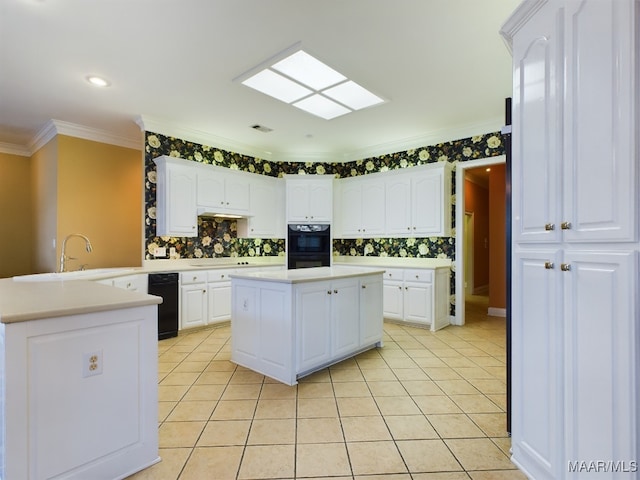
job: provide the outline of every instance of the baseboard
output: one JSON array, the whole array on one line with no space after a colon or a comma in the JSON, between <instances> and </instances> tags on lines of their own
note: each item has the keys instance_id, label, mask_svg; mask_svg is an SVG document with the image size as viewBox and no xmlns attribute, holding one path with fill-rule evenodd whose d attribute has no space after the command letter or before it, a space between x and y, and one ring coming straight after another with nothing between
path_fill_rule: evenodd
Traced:
<instances>
[{"instance_id":1,"label":"baseboard","mask_svg":"<svg viewBox=\"0 0 640 480\"><path fill-rule=\"evenodd\" d=\"M506 310L505 308L501 308L489 307L488 310L488 316L506 317Z\"/></svg>"}]
</instances>

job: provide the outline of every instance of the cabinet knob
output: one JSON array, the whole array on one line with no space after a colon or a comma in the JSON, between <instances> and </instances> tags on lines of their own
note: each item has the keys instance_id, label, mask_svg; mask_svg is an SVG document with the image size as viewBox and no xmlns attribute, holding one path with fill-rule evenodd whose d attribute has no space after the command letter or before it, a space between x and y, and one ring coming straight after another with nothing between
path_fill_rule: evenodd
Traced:
<instances>
[{"instance_id":1,"label":"cabinet knob","mask_svg":"<svg viewBox=\"0 0 640 480\"><path fill-rule=\"evenodd\" d=\"M408 227L407 226L407 230L410 230L412 228Z\"/></svg>"},{"instance_id":2,"label":"cabinet knob","mask_svg":"<svg viewBox=\"0 0 640 480\"><path fill-rule=\"evenodd\" d=\"M561 225L561 229L566 230L568 230L572 228L571 222L562 222Z\"/></svg>"},{"instance_id":3,"label":"cabinet knob","mask_svg":"<svg viewBox=\"0 0 640 480\"><path fill-rule=\"evenodd\" d=\"M194 225L190 228L193 230L197 229L196 228L196 226Z\"/></svg>"},{"instance_id":4,"label":"cabinet knob","mask_svg":"<svg viewBox=\"0 0 640 480\"><path fill-rule=\"evenodd\" d=\"M405 290L408 290L408 288L409 287L405 286Z\"/></svg>"},{"instance_id":5,"label":"cabinet knob","mask_svg":"<svg viewBox=\"0 0 640 480\"><path fill-rule=\"evenodd\" d=\"M196 281L197 277L195 275L192 280L195 281Z\"/></svg>"},{"instance_id":6,"label":"cabinet knob","mask_svg":"<svg viewBox=\"0 0 640 480\"><path fill-rule=\"evenodd\" d=\"M419 275L417 273L415 276L416 279L419 279Z\"/></svg>"},{"instance_id":7,"label":"cabinet knob","mask_svg":"<svg viewBox=\"0 0 640 480\"><path fill-rule=\"evenodd\" d=\"M555 228L555 224L551 223L546 223L544 227L546 231L553 231Z\"/></svg>"},{"instance_id":8,"label":"cabinet knob","mask_svg":"<svg viewBox=\"0 0 640 480\"><path fill-rule=\"evenodd\" d=\"M554 267L554 266L553 262L547 261L544 264L545 269L553 269Z\"/></svg>"},{"instance_id":9,"label":"cabinet knob","mask_svg":"<svg viewBox=\"0 0 640 480\"><path fill-rule=\"evenodd\" d=\"M328 289L327 294L331 295L331 293L332 293L330 289L329 291Z\"/></svg>"},{"instance_id":10,"label":"cabinet knob","mask_svg":"<svg viewBox=\"0 0 640 480\"><path fill-rule=\"evenodd\" d=\"M206 290L203 289L202 292L204 294L206 294Z\"/></svg>"},{"instance_id":11,"label":"cabinet knob","mask_svg":"<svg viewBox=\"0 0 640 480\"><path fill-rule=\"evenodd\" d=\"M338 292L337 288L336 290L335 288L333 291L334 294L337 294Z\"/></svg>"},{"instance_id":12,"label":"cabinet knob","mask_svg":"<svg viewBox=\"0 0 640 480\"><path fill-rule=\"evenodd\" d=\"M402 290L402 286L398 286L399 289Z\"/></svg>"},{"instance_id":13,"label":"cabinet knob","mask_svg":"<svg viewBox=\"0 0 640 480\"><path fill-rule=\"evenodd\" d=\"M361 288L364 289L366 288L366 285L362 285Z\"/></svg>"},{"instance_id":14,"label":"cabinet knob","mask_svg":"<svg viewBox=\"0 0 640 480\"><path fill-rule=\"evenodd\" d=\"M571 269L571 265L569 264L562 263L561 266L561 271L570 271Z\"/></svg>"},{"instance_id":15,"label":"cabinet knob","mask_svg":"<svg viewBox=\"0 0 640 480\"><path fill-rule=\"evenodd\" d=\"M131 283L127 283L126 286L126 288L130 288L131 287Z\"/></svg>"}]
</instances>

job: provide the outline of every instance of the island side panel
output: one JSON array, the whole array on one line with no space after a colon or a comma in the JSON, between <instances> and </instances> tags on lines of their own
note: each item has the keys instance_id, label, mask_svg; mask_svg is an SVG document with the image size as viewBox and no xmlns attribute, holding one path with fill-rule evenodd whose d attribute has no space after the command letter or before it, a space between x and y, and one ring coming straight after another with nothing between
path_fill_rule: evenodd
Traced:
<instances>
[{"instance_id":1,"label":"island side panel","mask_svg":"<svg viewBox=\"0 0 640 480\"><path fill-rule=\"evenodd\" d=\"M295 371L291 289L290 284L239 279L232 279L232 305L231 334L232 346L231 361L289 385L294 385L296 381Z\"/></svg>"},{"instance_id":2,"label":"island side panel","mask_svg":"<svg viewBox=\"0 0 640 480\"><path fill-rule=\"evenodd\" d=\"M12 414L5 417L5 478L51 478L59 475L70 479L93 478L123 478L158 461L157 399L157 306L148 306L38 320L5 325L6 396L4 410Z\"/></svg>"},{"instance_id":3,"label":"island side panel","mask_svg":"<svg viewBox=\"0 0 640 480\"><path fill-rule=\"evenodd\" d=\"M360 344L363 346L370 346L383 347L383 280L382 275L371 275L362 278L360 282Z\"/></svg>"}]
</instances>

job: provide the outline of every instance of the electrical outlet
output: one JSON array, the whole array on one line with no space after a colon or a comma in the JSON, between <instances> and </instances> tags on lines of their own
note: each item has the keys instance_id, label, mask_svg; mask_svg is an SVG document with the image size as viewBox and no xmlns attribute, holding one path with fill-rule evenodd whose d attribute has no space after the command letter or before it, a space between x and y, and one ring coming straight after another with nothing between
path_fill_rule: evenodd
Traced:
<instances>
[{"instance_id":1,"label":"electrical outlet","mask_svg":"<svg viewBox=\"0 0 640 480\"><path fill-rule=\"evenodd\" d=\"M87 377L102 374L103 370L103 357L102 350L83 354L83 377Z\"/></svg>"},{"instance_id":2,"label":"electrical outlet","mask_svg":"<svg viewBox=\"0 0 640 480\"><path fill-rule=\"evenodd\" d=\"M260 256L260 251L261 251L259 246L255 247L255 252L256 256Z\"/></svg>"},{"instance_id":3,"label":"electrical outlet","mask_svg":"<svg viewBox=\"0 0 640 480\"><path fill-rule=\"evenodd\" d=\"M156 257L166 257L166 247L156 247L153 252L153 255Z\"/></svg>"},{"instance_id":4,"label":"electrical outlet","mask_svg":"<svg viewBox=\"0 0 640 480\"><path fill-rule=\"evenodd\" d=\"M170 258L174 259L176 255L176 251L175 247L170 247Z\"/></svg>"}]
</instances>

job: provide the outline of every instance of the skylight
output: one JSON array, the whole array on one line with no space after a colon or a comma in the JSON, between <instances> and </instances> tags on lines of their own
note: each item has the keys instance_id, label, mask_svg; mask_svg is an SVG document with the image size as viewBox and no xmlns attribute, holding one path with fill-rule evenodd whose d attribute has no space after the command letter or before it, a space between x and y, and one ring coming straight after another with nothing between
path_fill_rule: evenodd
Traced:
<instances>
[{"instance_id":1,"label":"skylight","mask_svg":"<svg viewBox=\"0 0 640 480\"><path fill-rule=\"evenodd\" d=\"M327 120L384 102L384 100L299 48L285 57L280 56L267 63L253 69L237 79L243 84L272 97Z\"/></svg>"}]
</instances>

